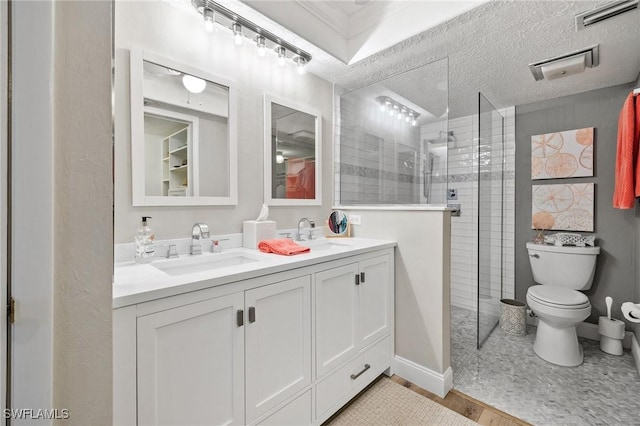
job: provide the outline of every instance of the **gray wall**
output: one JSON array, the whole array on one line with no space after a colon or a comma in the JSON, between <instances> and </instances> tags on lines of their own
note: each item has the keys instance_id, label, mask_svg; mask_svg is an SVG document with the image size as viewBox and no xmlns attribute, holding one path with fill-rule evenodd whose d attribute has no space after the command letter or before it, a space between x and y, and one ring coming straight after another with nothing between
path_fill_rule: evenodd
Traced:
<instances>
[{"instance_id":1,"label":"gray wall","mask_svg":"<svg viewBox=\"0 0 640 426\"><path fill-rule=\"evenodd\" d=\"M534 135L586 127L595 127L595 140L594 177L553 180L545 180L544 183L582 183L595 182L595 233L602 252L598 257L596 273L592 289L587 292L592 305L592 314L587 321L595 323L600 315L606 314L605 297L610 295L614 300L613 315L622 319L620 308L621 303L632 299L638 288L635 266L636 260L636 228L640 226L634 210L620 210L612 208L612 199L614 187L614 168L616 157L617 126L619 111L633 85L627 84L516 107L516 195L515 236L516 298L525 300L527 288L534 284L525 244L536 235L531 228L531 196L532 190L530 137Z\"/></svg>"}]
</instances>

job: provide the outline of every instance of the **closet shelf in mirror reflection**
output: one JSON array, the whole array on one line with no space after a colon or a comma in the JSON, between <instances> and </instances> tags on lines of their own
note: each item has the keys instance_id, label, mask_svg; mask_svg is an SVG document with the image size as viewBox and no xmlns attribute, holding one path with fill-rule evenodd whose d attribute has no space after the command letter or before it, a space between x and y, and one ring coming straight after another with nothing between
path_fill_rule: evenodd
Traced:
<instances>
[{"instance_id":1,"label":"closet shelf in mirror reflection","mask_svg":"<svg viewBox=\"0 0 640 426\"><path fill-rule=\"evenodd\" d=\"M173 150L168 153L170 154L179 153L177 152L185 151L187 149L188 145L184 145Z\"/></svg>"}]
</instances>

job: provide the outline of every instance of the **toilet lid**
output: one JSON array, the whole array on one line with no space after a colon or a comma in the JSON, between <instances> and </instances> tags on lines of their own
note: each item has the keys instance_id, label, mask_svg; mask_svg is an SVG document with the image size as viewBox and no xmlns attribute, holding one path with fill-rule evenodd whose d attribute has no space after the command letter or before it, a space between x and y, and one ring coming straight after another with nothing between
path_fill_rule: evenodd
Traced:
<instances>
[{"instance_id":1,"label":"toilet lid","mask_svg":"<svg viewBox=\"0 0 640 426\"><path fill-rule=\"evenodd\" d=\"M528 288L528 294L532 297L541 301L549 304L569 306L583 305L589 302L588 297L584 294L575 290L566 288L546 285L536 285Z\"/></svg>"}]
</instances>

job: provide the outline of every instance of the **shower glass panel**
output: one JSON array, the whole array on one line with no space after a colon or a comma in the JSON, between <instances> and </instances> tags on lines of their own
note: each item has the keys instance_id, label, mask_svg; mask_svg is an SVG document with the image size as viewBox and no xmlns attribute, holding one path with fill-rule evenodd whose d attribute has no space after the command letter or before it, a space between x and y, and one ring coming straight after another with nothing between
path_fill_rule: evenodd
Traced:
<instances>
[{"instance_id":1,"label":"shower glass panel","mask_svg":"<svg viewBox=\"0 0 640 426\"><path fill-rule=\"evenodd\" d=\"M446 205L448 122L448 59L446 58L392 76L378 82L353 90L347 90L336 87L336 134L335 195L336 203L343 206L364 205Z\"/></svg>"},{"instance_id":2,"label":"shower glass panel","mask_svg":"<svg viewBox=\"0 0 640 426\"><path fill-rule=\"evenodd\" d=\"M503 285L503 210L504 144L504 116L479 92L479 107L477 148L478 220L478 244L477 317L477 344L478 350L499 322L499 302L502 297Z\"/></svg>"}]
</instances>

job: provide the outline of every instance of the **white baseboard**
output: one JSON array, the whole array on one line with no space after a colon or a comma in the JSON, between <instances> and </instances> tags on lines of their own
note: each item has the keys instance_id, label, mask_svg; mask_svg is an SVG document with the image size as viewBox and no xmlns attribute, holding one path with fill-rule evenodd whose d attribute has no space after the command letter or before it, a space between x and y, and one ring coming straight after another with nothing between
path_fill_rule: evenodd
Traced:
<instances>
[{"instance_id":1,"label":"white baseboard","mask_svg":"<svg viewBox=\"0 0 640 426\"><path fill-rule=\"evenodd\" d=\"M450 367L442 374L436 372L414 362L396 355L394 360L395 368L395 374L407 380L424 389L437 395L443 399L453 387L453 373Z\"/></svg>"},{"instance_id":2,"label":"white baseboard","mask_svg":"<svg viewBox=\"0 0 640 426\"><path fill-rule=\"evenodd\" d=\"M631 339L631 348L632 354L634 358L636 367L639 375L640 373L640 345L635 335L633 335Z\"/></svg>"}]
</instances>

